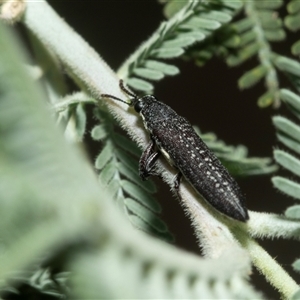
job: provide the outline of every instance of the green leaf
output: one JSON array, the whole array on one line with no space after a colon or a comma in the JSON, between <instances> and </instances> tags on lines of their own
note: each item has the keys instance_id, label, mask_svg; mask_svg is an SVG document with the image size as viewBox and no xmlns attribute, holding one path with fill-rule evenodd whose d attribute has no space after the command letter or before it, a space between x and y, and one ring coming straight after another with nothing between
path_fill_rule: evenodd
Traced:
<instances>
[{"instance_id":1,"label":"green leaf","mask_svg":"<svg viewBox=\"0 0 300 300\"><path fill-rule=\"evenodd\" d=\"M123 164L128 168L134 172L136 172L138 169L138 164L137 160L133 158L133 157L129 155L124 151L121 150L123 149L117 149L119 148L115 149L115 154L119 161Z\"/></svg>"},{"instance_id":2,"label":"green leaf","mask_svg":"<svg viewBox=\"0 0 300 300\"><path fill-rule=\"evenodd\" d=\"M190 31L182 33L180 33L178 34L178 38L185 37L191 38L198 42L203 40L203 38L204 40L206 36L207 35L202 32L198 30L190 30Z\"/></svg>"},{"instance_id":3,"label":"green leaf","mask_svg":"<svg viewBox=\"0 0 300 300\"><path fill-rule=\"evenodd\" d=\"M281 19L279 18L277 14L273 13L275 12L271 10L258 10L257 13L258 18L259 18L261 23L264 28L276 28L281 27L282 23Z\"/></svg>"},{"instance_id":4,"label":"green leaf","mask_svg":"<svg viewBox=\"0 0 300 300\"><path fill-rule=\"evenodd\" d=\"M253 2L255 6L259 9L267 9L271 10L279 8L282 6L283 2L282 0L261 0L259 1L255 1Z\"/></svg>"},{"instance_id":5,"label":"green leaf","mask_svg":"<svg viewBox=\"0 0 300 300\"><path fill-rule=\"evenodd\" d=\"M190 36L181 36L183 37L179 37L173 40L163 42L162 46L160 47L165 49L168 48L182 48L190 45L194 43L195 43L195 38L194 38Z\"/></svg>"},{"instance_id":6,"label":"green leaf","mask_svg":"<svg viewBox=\"0 0 300 300\"><path fill-rule=\"evenodd\" d=\"M92 128L91 135L93 139L99 141L97 140L102 140L106 138L108 133L107 127L105 125L101 124L100 125L96 125L93 129Z\"/></svg>"},{"instance_id":7,"label":"green leaf","mask_svg":"<svg viewBox=\"0 0 300 300\"><path fill-rule=\"evenodd\" d=\"M213 29L218 29L221 25L221 23L217 21L213 20L205 19L201 17L195 17L197 16L190 18L183 26L182 24L181 28L193 28L197 27L201 29L201 28L215 30Z\"/></svg>"},{"instance_id":8,"label":"green leaf","mask_svg":"<svg viewBox=\"0 0 300 300\"><path fill-rule=\"evenodd\" d=\"M296 94L286 89L281 89L280 92L280 98L288 104L294 109L299 112L300 112L300 97Z\"/></svg>"},{"instance_id":9,"label":"green leaf","mask_svg":"<svg viewBox=\"0 0 300 300\"><path fill-rule=\"evenodd\" d=\"M178 48L162 48L153 50L151 53L153 56L154 57L163 59L167 59L174 58L178 57L184 53L184 51L182 48L176 47Z\"/></svg>"},{"instance_id":10,"label":"green leaf","mask_svg":"<svg viewBox=\"0 0 300 300\"><path fill-rule=\"evenodd\" d=\"M143 181L142 181L140 177L137 173L137 169L134 171L126 166L125 164L121 163L119 163L117 169L118 167L118 170L122 175L126 177L130 180L137 184L146 191L150 193L155 193L157 190L155 185L151 180Z\"/></svg>"},{"instance_id":11,"label":"green leaf","mask_svg":"<svg viewBox=\"0 0 300 300\"><path fill-rule=\"evenodd\" d=\"M292 296L291 300L298 300L300 297L300 290L299 290ZM295 0L294 2L296 2Z\"/></svg>"},{"instance_id":12,"label":"green leaf","mask_svg":"<svg viewBox=\"0 0 300 300\"><path fill-rule=\"evenodd\" d=\"M273 123L277 129L281 131L281 132L299 142L300 142L300 127L293 122L285 118L280 116L277 116L272 118Z\"/></svg>"},{"instance_id":13,"label":"green leaf","mask_svg":"<svg viewBox=\"0 0 300 300\"><path fill-rule=\"evenodd\" d=\"M276 135L279 141L292 150L300 154L300 143L285 135L278 133Z\"/></svg>"},{"instance_id":14,"label":"green leaf","mask_svg":"<svg viewBox=\"0 0 300 300\"><path fill-rule=\"evenodd\" d=\"M203 18L217 21L221 23L226 23L230 21L231 21L232 17L228 13L224 13L220 11L212 11L214 10L210 11L201 15Z\"/></svg>"},{"instance_id":15,"label":"green leaf","mask_svg":"<svg viewBox=\"0 0 300 300\"><path fill-rule=\"evenodd\" d=\"M111 160L103 167L99 175L99 179L103 184L104 186L108 184L112 179L116 173L117 172L116 163L114 160Z\"/></svg>"},{"instance_id":16,"label":"green leaf","mask_svg":"<svg viewBox=\"0 0 300 300\"><path fill-rule=\"evenodd\" d=\"M154 212L160 213L158 212L162 211L160 206L153 197L146 193L139 187L135 185L129 181L125 180L121 180L121 185L125 192L129 195L135 199L139 201L145 206Z\"/></svg>"},{"instance_id":17,"label":"green leaf","mask_svg":"<svg viewBox=\"0 0 300 300\"><path fill-rule=\"evenodd\" d=\"M253 42L256 38L256 33L252 30L250 30L240 35L240 39L239 46L242 47L248 44Z\"/></svg>"},{"instance_id":18,"label":"green leaf","mask_svg":"<svg viewBox=\"0 0 300 300\"><path fill-rule=\"evenodd\" d=\"M259 49L259 45L256 43L252 43L242 49L236 54L238 55L231 55L226 59L226 63L230 66L235 66L239 65L250 58L254 55L256 54Z\"/></svg>"},{"instance_id":19,"label":"green leaf","mask_svg":"<svg viewBox=\"0 0 300 300\"><path fill-rule=\"evenodd\" d=\"M285 216L289 218L296 219L300 219L300 205L296 205L289 207L285 212Z\"/></svg>"},{"instance_id":20,"label":"green leaf","mask_svg":"<svg viewBox=\"0 0 300 300\"><path fill-rule=\"evenodd\" d=\"M121 148L122 148L127 151L133 154L134 155L139 157L141 155L141 151L134 142L130 140L126 137L123 135L116 133L114 133L114 142Z\"/></svg>"},{"instance_id":21,"label":"green leaf","mask_svg":"<svg viewBox=\"0 0 300 300\"><path fill-rule=\"evenodd\" d=\"M254 85L262 79L265 75L267 71L266 67L262 65L260 65L258 66L244 74L238 81L238 84L241 89L248 88Z\"/></svg>"},{"instance_id":22,"label":"green leaf","mask_svg":"<svg viewBox=\"0 0 300 300\"><path fill-rule=\"evenodd\" d=\"M76 107L76 129L78 136L79 140L82 140L86 129L86 114L84 108L84 104L78 104Z\"/></svg>"},{"instance_id":23,"label":"green leaf","mask_svg":"<svg viewBox=\"0 0 300 300\"><path fill-rule=\"evenodd\" d=\"M283 177L277 176L276 176L272 178L272 182L275 187L284 193L288 195L297 199L300 199L300 185L297 183Z\"/></svg>"},{"instance_id":24,"label":"green leaf","mask_svg":"<svg viewBox=\"0 0 300 300\"><path fill-rule=\"evenodd\" d=\"M234 23L233 24L234 29L238 32L241 33L249 30L253 28L254 25L252 19L248 18L243 18L245 19L241 19L241 20Z\"/></svg>"},{"instance_id":25,"label":"green leaf","mask_svg":"<svg viewBox=\"0 0 300 300\"><path fill-rule=\"evenodd\" d=\"M281 56L277 56L274 61L276 66L281 70L295 75L298 76L300 76L300 63L292 59L285 57Z\"/></svg>"},{"instance_id":26,"label":"green leaf","mask_svg":"<svg viewBox=\"0 0 300 300\"><path fill-rule=\"evenodd\" d=\"M295 55L295 56L300 54L300 40L296 42L292 45L292 50L291 48L293 55Z\"/></svg>"},{"instance_id":27,"label":"green leaf","mask_svg":"<svg viewBox=\"0 0 300 300\"><path fill-rule=\"evenodd\" d=\"M157 71L158 70L153 70L145 68L135 68L133 72L133 74L134 74L143 78L149 79L152 80L159 80L163 78L164 76L163 72Z\"/></svg>"},{"instance_id":28,"label":"green leaf","mask_svg":"<svg viewBox=\"0 0 300 300\"><path fill-rule=\"evenodd\" d=\"M160 220L154 213L149 210L146 210L145 207L138 202L130 198L125 198L124 202L126 206L129 210L140 218L146 223L148 223L148 225L152 227L159 232L165 232L167 231L167 227L165 223ZM148 221L151 220L149 224Z\"/></svg>"},{"instance_id":29,"label":"green leaf","mask_svg":"<svg viewBox=\"0 0 300 300\"><path fill-rule=\"evenodd\" d=\"M285 22L286 27L292 31L298 31L300 28L300 13L293 15L289 15L285 18L284 22Z\"/></svg>"},{"instance_id":30,"label":"green leaf","mask_svg":"<svg viewBox=\"0 0 300 300\"><path fill-rule=\"evenodd\" d=\"M268 91L267 92L263 94L263 95L259 97L258 102L257 102L259 107L263 107L262 108L270 106L274 101L274 97L273 93L272 93Z\"/></svg>"},{"instance_id":31,"label":"green leaf","mask_svg":"<svg viewBox=\"0 0 300 300\"><path fill-rule=\"evenodd\" d=\"M298 259L293 263L292 267L293 265L294 270L300 272L300 259Z\"/></svg>"},{"instance_id":32,"label":"green leaf","mask_svg":"<svg viewBox=\"0 0 300 300\"><path fill-rule=\"evenodd\" d=\"M279 164L288 170L294 173L295 175L300 176L300 161L296 158L288 153L281 150L274 150L274 157L277 163Z\"/></svg>"},{"instance_id":33,"label":"green leaf","mask_svg":"<svg viewBox=\"0 0 300 300\"><path fill-rule=\"evenodd\" d=\"M161 62L153 60L147 60L145 64L145 67L149 69L153 69L161 72L167 75L171 75L172 76L177 74L180 72L178 68L175 66Z\"/></svg>"},{"instance_id":34,"label":"green leaf","mask_svg":"<svg viewBox=\"0 0 300 300\"><path fill-rule=\"evenodd\" d=\"M294 14L300 11L300 2L298 1L290 1L287 5L287 9L290 14Z\"/></svg>"},{"instance_id":35,"label":"green leaf","mask_svg":"<svg viewBox=\"0 0 300 300\"><path fill-rule=\"evenodd\" d=\"M167 19L171 18L173 16L181 9L185 6L188 1L187 0L183 0L181 1L168 1L164 8L164 14Z\"/></svg>"},{"instance_id":36,"label":"green leaf","mask_svg":"<svg viewBox=\"0 0 300 300\"><path fill-rule=\"evenodd\" d=\"M264 34L266 38L266 39L272 42L276 42L284 40L286 38L286 34L284 30L280 29L276 29L278 30L266 30L265 29Z\"/></svg>"},{"instance_id":37,"label":"green leaf","mask_svg":"<svg viewBox=\"0 0 300 300\"><path fill-rule=\"evenodd\" d=\"M133 88L134 89L142 91L150 91L154 89L153 85L147 81L138 78L132 77L126 80L127 84Z\"/></svg>"},{"instance_id":38,"label":"green leaf","mask_svg":"<svg viewBox=\"0 0 300 300\"><path fill-rule=\"evenodd\" d=\"M95 167L98 169L102 169L112 158L112 153L113 149L111 145L107 143L104 147L101 152L97 157L95 163Z\"/></svg>"}]
</instances>

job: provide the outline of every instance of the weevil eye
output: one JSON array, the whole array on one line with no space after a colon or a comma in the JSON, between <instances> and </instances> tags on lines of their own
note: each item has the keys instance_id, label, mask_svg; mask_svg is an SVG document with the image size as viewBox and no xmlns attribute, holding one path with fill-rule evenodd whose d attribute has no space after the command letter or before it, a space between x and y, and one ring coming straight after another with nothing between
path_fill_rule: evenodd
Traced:
<instances>
[{"instance_id":1,"label":"weevil eye","mask_svg":"<svg viewBox=\"0 0 300 300\"><path fill-rule=\"evenodd\" d=\"M139 113L142 109L144 105L145 104L143 100L139 99L134 105L134 108L137 113Z\"/></svg>"}]
</instances>

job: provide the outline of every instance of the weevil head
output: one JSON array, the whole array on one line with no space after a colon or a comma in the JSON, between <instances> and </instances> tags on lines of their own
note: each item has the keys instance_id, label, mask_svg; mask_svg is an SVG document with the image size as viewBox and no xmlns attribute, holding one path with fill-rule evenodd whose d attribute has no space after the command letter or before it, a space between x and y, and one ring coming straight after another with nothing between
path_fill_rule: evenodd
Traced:
<instances>
[{"instance_id":1,"label":"weevil head","mask_svg":"<svg viewBox=\"0 0 300 300\"><path fill-rule=\"evenodd\" d=\"M141 113L142 109L150 105L155 101L156 101L155 97L151 95L145 95L145 96L138 98L134 98L131 100L132 102L131 106L132 105L137 113Z\"/></svg>"}]
</instances>

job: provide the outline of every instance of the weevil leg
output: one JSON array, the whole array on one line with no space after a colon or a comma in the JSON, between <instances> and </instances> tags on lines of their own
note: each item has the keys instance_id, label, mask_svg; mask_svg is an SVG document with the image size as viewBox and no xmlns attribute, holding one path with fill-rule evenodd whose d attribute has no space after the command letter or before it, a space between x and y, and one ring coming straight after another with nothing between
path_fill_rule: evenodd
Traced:
<instances>
[{"instance_id":1,"label":"weevil leg","mask_svg":"<svg viewBox=\"0 0 300 300\"><path fill-rule=\"evenodd\" d=\"M157 160L160 155L160 151L155 151L155 143L153 139L152 138L150 142L148 145L142 154L142 155L139 162L139 174L142 179L142 180L146 180L149 176L154 175L158 175L153 169Z\"/></svg>"},{"instance_id":2,"label":"weevil leg","mask_svg":"<svg viewBox=\"0 0 300 300\"><path fill-rule=\"evenodd\" d=\"M180 172L175 176L174 183L174 189L176 193L178 198L181 199L179 188L180 186L180 182L182 177L182 173Z\"/></svg>"}]
</instances>

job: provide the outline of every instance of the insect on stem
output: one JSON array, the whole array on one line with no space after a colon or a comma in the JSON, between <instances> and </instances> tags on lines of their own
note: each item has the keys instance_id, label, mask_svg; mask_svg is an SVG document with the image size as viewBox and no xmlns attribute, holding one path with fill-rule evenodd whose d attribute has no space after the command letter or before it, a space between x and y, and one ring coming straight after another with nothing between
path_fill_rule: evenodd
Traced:
<instances>
[{"instance_id":1,"label":"insect on stem","mask_svg":"<svg viewBox=\"0 0 300 300\"><path fill-rule=\"evenodd\" d=\"M109 94L101 94L101 97L113 99L127 104L127 105L132 106L134 102L135 101L130 100L132 101L128 102L117 97ZM133 97L135 99L137 99L137 95L130 91L125 87L122 78L119 82L119 86L122 91L126 94Z\"/></svg>"}]
</instances>

